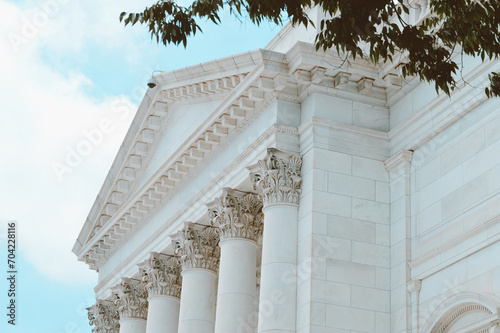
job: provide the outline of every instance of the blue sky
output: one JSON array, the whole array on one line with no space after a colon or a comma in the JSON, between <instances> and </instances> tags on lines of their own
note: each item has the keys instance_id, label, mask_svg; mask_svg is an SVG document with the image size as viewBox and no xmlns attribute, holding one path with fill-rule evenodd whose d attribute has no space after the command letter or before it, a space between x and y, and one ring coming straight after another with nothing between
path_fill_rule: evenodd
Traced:
<instances>
[{"instance_id":1,"label":"blue sky","mask_svg":"<svg viewBox=\"0 0 500 333\"><path fill-rule=\"evenodd\" d=\"M0 249L2 277L0 284L1 308L7 307L6 240L7 222L14 219L18 225L18 251L16 260L18 269L17 326L7 325L6 310L1 314L0 331L30 333L90 333L85 308L94 302L93 288L97 282L97 275L76 259L71 249L99 190L144 93L147 80L155 69L167 71L265 46L280 29L267 23L257 28L247 21L240 22L224 14L222 27L202 22L204 33L188 41L188 49L159 46L152 42L145 28L140 26L124 29L118 21L119 12L142 10L149 2L141 0L107 1L87 0L41 0L12 1L0 0L0 173ZM108 119L113 128L87 149L85 155L73 162L64 173L58 172L57 165L69 165L67 156L81 147L87 133L97 129L102 119ZM112 112L115 105L121 105L123 113Z\"/></svg>"}]
</instances>

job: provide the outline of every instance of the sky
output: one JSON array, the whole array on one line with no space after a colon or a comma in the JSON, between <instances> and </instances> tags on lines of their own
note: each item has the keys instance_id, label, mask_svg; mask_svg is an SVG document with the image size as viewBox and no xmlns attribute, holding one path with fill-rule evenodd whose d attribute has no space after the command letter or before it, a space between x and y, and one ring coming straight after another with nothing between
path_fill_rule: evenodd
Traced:
<instances>
[{"instance_id":1,"label":"sky","mask_svg":"<svg viewBox=\"0 0 500 333\"><path fill-rule=\"evenodd\" d=\"M265 46L280 29L266 22L258 28L246 20L237 20L224 13L222 26L200 21L204 32L188 41L188 48L160 46L153 42L145 27L124 28L118 19L120 12L140 11L150 2L142 0L40 0L12 1L0 0L0 249L2 277L0 283L1 332L44 333L76 333L91 332L85 308L96 302L93 289L97 282L97 274L77 259L71 250L97 195L146 89L146 82L154 70L168 71ZM16 326L7 323L8 290L7 245L7 223L16 224ZM108 131L90 141L87 137L99 130L103 120L109 124Z\"/></svg>"}]
</instances>

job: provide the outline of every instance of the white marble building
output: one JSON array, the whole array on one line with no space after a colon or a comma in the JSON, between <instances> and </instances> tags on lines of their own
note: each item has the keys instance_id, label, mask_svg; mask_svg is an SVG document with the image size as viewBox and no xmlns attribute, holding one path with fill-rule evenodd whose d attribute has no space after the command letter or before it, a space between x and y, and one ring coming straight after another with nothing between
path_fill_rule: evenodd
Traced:
<instances>
[{"instance_id":1,"label":"white marble building","mask_svg":"<svg viewBox=\"0 0 500 333\"><path fill-rule=\"evenodd\" d=\"M397 63L375 66L360 58L346 62L334 52L316 52L313 43L316 30L286 25L265 48L157 75L156 86L147 92L72 251L99 274L95 305L88 310L93 332L106 333L329 333L366 332L389 333L500 332L500 104L497 99L487 99L483 92L490 71L499 69L499 63L466 58L460 86L449 98L416 79L400 79ZM415 21L425 15L425 6L411 15ZM316 20L320 12L314 8L309 14Z\"/></svg>"}]
</instances>

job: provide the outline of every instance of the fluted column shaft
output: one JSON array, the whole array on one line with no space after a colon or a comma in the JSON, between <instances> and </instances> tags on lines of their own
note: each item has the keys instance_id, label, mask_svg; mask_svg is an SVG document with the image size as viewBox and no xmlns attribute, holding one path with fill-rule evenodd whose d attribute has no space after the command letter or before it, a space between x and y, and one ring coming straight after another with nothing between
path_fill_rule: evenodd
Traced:
<instances>
[{"instance_id":1,"label":"fluted column shaft","mask_svg":"<svg viewBox=\"0 0 500 333\"><path fill-rule=\"evenodd\" d=\"M178 333L178 328L179 316L180 302L179 298L165 295L158 295L148 298L149 306L146 333Z\"/></svg>"},{"instance_id":2,"label":"fluted column shaft","mask_svg":"<svg viewBox=\"0 0 500 333\"><path fill-rule=\"evenodd\" d=\"M219 226L221 252L215 328L216 333L232 332L237 333L254 333L256 320L255 316L256 312L255 296L256 286L256 268L257 238L261 232L262 219L261 214L262 203L260 198L256 195L227 188L223 190L223 195L214 202L208 205L213 224Z\"/></svg>"},{"instance_id":3,"label":"fluted column shaft","mask_svg":"<svg viewBox=\"0 0 500 333\"><path fill-rule=\"evenodd\" d=\"M297 258L298 205L301 181L300 172L302 160L299 156L287 154L274 149L268 149L268 155L256 165L250 167L251 177L255 187L263 190L263 203L264 223L260 291L258 333L290 333L296 331L296 304L297 282L296 274Z\"/></svg>"},{"instance_id":4,"label":"fluted column shaft","mask_svg":"<svg viewBox=\"0 0 500 333\"><path fill-rule=\"evenodd\" d=\"M182 267L182 288L181 295L178 333L214 333L217 278L217 272L219 264L220 249L218 245L219 237L215 228L200 225L192 223L188 223L184 229L172 236L176 252L180 255Z\"/></svg>"},{"instance_id":5,"label":"fluted column shaft","mask_svg":"<svg viewBox=\"0 0 500 333\"><path fill-rule=\"evenodd\" d=\"M179 333L189 333L193 332L206 333L214 333L217 278L216 273L210 270L204 269L189 269L182 272L184 288L181 293L181 298L179 322Z\"/></svg>"},{"instance_id":6,"label":"fluted column shaft","mask_svg":"<svg viewBox=\"0 0 500 333\"><path fill-rule=\"evenodd\" d=\"M129 317L128 318L124 318L120 319L120 333L142 333L146 332L146 320L141 318L137 318Z\"/></svg>"},{"instance_id":7,"label":"fluted column shaft","mask_svg":"<svg viewBox=\"0 0 500 333\"><path fill-rule=\"evenodd\" d=\"M143 272L143 280L146 284L146 288L148 292L148 316L146 329L146 333L177 333L178 329L180 305L181 281L180 273L181 269L179 259L157 253L152 253L149 259L140 265Z\"/></svg>"},{"instance_id":8,"label":"fluted column shaft","mask_svg":"<svg viewBox=\"0 0 500 333\"><path fill-rule=\"evenodd\" d=\"M255 303L256 275L256 258L257 244L252 241L244 239L228 239L221 242L221 258L219 278L219 284L217 300L216 325L215 333L231 332L240 333L253 333L255 320L254 318L256 310Z\"/></svg>"},{"instance_id":9,"label":"fluted column shaft","mask_svg":"<svg viewBox=\"0 0 500 333\"><path fill-rule=\"evenodd\" d=\"M264 208L264 225L260 290L259 317L259 333L280 332L295 332L296 304L296 295L297 289L296 285L297 247L297 205L274 205Z\"/></svg>"}]
</instances>

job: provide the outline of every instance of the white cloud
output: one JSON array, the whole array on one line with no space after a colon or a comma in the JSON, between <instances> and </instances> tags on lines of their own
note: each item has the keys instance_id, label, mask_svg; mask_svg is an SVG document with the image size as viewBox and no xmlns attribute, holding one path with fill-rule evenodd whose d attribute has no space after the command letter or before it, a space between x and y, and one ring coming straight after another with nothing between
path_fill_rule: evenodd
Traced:
<instances>
[{"instance_id":1,"label":"white cloud","mask_svg":"<svg viewBox=\"0 0 500 333\"><path fill-rule=\"evenodd\" d=\"M125 48L129 52L136 52L140 55L140 51L137 47L137 39L133 39L144 34L144 28L132 29L125 29L118 19L121 12L125 10L130 11L141 11L150 1L145 0L107 1L50 0L34 1L28 1L18 5L2 0L2 7L8 10L10 17L6 12L2 12L2 20L6 19L10 40L18 41L22 44L13 43L15 48L22 49L26 48L26 44L37 43L50 48L51 52L65 54L83 51L89 42L96 43L111 49L118 47ZM85 52L77 55L85 57Z\"/></svg>"},{"instance_id":2,"label":"white cloud","mask_svg":"<svg viewBox=\"0 0 500 333\"><path fill-rule=\"evenodd\" d=\"M49 0L35 6L27 4L23 6L0 0L0 78L0 98L1 102L0 125L0 147L2 154L0 161L0 221L3 225L8 220L17 220L19 224L19 248L39 271L54 279L71 283L93 281L96 275L85 265L77 261L71 249L129 125L136 108L127 96L121 95L96 98L86 93L94 82L75 67L72 72L61 73L57 68L49 66L43 59L43 54L56 54L60 58L76 59L82 55L81 50L97 43L102 47L115 48L130 55L134 62L139 63L142 52L139 46L135 45L130 31L124 32L117 19L119 12L127 2ZM54 171L54 164L68 165L67 160L70 151L79 152L81 159L61 174ZM102 132L103 119L107 120L107 133ZM84 133L93 133L93 143Z\"/></svg>"}]
</instances>

